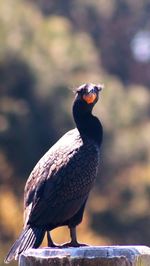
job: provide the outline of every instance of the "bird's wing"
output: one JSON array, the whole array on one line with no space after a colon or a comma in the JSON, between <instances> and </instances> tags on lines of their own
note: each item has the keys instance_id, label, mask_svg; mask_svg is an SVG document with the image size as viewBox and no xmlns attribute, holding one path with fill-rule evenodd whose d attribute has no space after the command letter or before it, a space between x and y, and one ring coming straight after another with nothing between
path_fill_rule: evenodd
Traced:
<instances>
[{"instance_id":1,"label":"bird's wing","mask_svg":"<svg viewBox=\"0 0 150 266\"><path fill-rule=\"evenodd\" d=\"M25 187L24 200L24 222L25 226L30 221L34 221L39 220L42 215L46 210L49 202L51 203L49 209L52 205L52 210L54 210L56 202L58 199L58 192L64 181L61 174L59 174L66 166L68 162L78 151L82 143L77 130L73 130L63 136L39 161L31 173L28 179ZM53 212L53 217L55 216Z\"/></svg>"}]
</instances>

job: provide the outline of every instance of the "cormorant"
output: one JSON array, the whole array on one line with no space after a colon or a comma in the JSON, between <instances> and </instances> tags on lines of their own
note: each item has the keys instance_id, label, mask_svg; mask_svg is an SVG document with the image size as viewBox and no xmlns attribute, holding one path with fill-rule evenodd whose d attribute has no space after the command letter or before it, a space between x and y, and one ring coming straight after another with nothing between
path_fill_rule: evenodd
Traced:
<instances>
[{"instance_id":1,"label":"cormorant","mask_svg":"<svg viewBox=\"0 0 150 266\"><path fill-rule=\"evenodd\" d=\"M24 197L24 227L19 237L13 245L5 259L6 264L15 258L16 260L22 252L32 247L37 249L40 245L47 231L48 246L55 246L51 239L50 232L53 229L60 226L69 226L71 241L67 246L80 246L76 237L76 226L81 223L86 202L90 191L93 185L97 173L99 158L100 148L102 141L103 132L101 122L92 114L92 110L99 97L99 93L103 86L90 83L91 84L84 84L76 89L75 98L73 105L73 116L76 124L76 128L69 131L56 142L40 160L36 165L30 175L25 186Z\"/></svg>"}]
</instances>

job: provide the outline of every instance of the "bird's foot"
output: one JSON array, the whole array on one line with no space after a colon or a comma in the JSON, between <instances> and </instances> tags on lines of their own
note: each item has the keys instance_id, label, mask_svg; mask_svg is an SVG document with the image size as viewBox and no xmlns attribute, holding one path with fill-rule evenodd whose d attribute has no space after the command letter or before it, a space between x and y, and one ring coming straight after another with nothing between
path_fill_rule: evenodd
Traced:
<instances>
[{"instance_id":1,"label":"bird's foot","mask_svg":"<svg viewBox=\"0 0 150 266\"><path fill-rule=\"evenodd\" d=\"M60 246L60 248L65 248L74 247L78 247L89 246L83 243L80 243L76 241L71 241L66 243L65 243Z\"/></svg>"}]
</instances>

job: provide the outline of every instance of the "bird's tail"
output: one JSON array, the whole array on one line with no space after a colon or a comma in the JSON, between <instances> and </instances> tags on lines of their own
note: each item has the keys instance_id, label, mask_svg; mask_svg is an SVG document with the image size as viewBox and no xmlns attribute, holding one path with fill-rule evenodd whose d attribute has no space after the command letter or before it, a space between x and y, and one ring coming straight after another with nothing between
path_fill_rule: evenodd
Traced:
<instances>
[{"instance_id":1,"label":"bird's tail","mask_svg":"<svg viewBox=\"0 0 150 266\"><path fill-rule=\"evenodd\" d=\"M12 259L18 259L19 255L24 251L30 248L35 248L39 247L43 239L45 234L45 230L41 228L39 228L27 226L22 232L19 237L13 245L7 255L4 261L5 263L9 263Z\"/></svg>"}]
</instances>

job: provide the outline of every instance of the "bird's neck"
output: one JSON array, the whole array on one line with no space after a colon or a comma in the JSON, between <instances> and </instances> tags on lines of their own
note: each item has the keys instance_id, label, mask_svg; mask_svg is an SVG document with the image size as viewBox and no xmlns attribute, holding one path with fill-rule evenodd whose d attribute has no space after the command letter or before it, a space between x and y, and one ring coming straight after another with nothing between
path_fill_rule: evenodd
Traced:
<instances>
[{"instance_id":1,"label":"bird's neck","mask_svg":"<svg viewBox=\"0 0 150 266\"><path fill-rule=\"evenodd\" d=\"M75 104L73 107L73 114L74 120L79 131L82 137L86 136L93 140L100 146L102 141L103 133L102 126L98 118L96 117L92 114L92 110L88 110L84 108L80 108L82 107L78 104Z\"/></svg>"}]
</instances>

